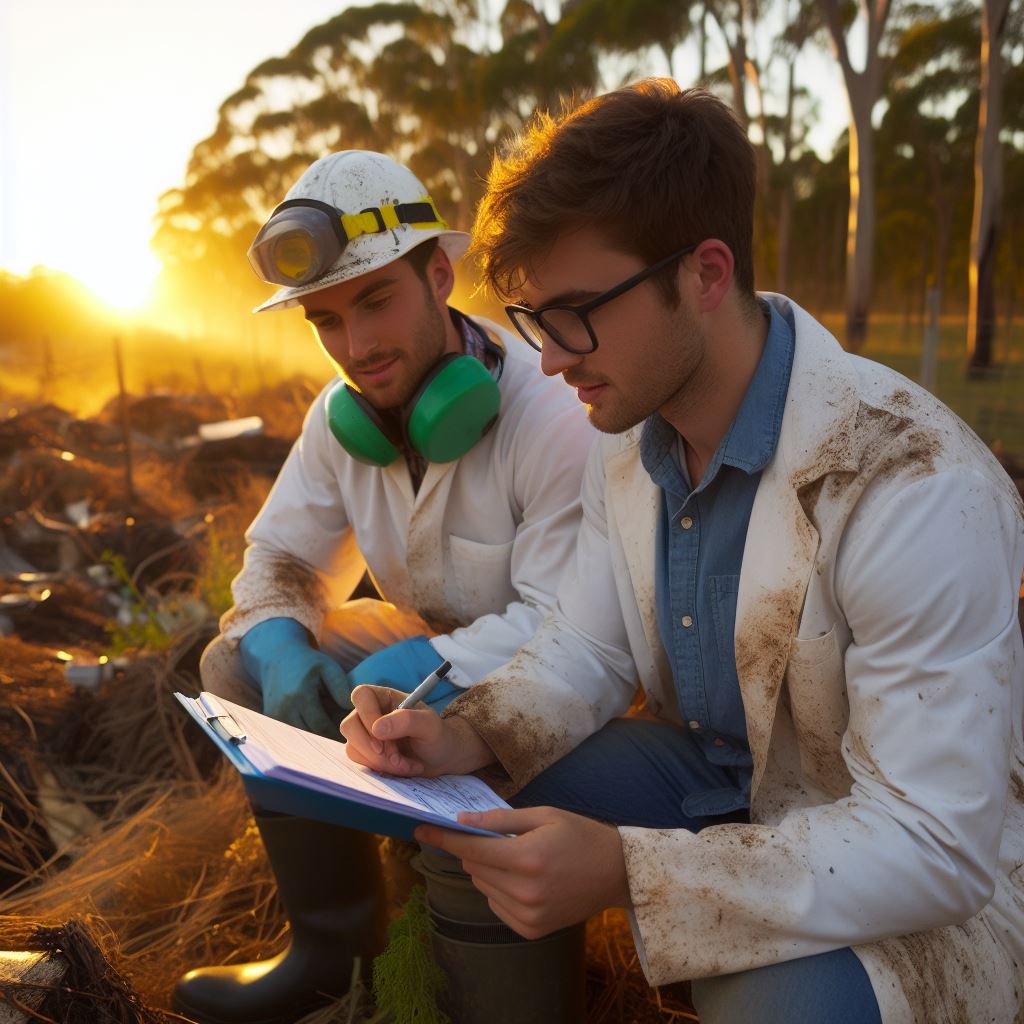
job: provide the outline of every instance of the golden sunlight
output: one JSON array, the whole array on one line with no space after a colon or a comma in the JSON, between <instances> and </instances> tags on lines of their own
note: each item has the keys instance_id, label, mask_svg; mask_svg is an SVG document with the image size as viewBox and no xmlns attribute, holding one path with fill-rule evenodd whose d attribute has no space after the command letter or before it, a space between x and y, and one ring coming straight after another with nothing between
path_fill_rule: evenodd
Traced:
<instances>
[{"instance_id":1,"label":"golden sunlight","mask_svg":"<svg viewBox=\"0 0 1024 1024\"><path fill-rule=\"evenodd\" d=\"M115 310L125 312L138 310L149 302L154 282L160 269L160 264L154 255L146 249L144 240L140 240L138 251L130 253L126 260L123 245L113 238L110 250L97 252L89 266L69 267L69 272L76 277L103 303Z\"/></svg>"}]
</instances>

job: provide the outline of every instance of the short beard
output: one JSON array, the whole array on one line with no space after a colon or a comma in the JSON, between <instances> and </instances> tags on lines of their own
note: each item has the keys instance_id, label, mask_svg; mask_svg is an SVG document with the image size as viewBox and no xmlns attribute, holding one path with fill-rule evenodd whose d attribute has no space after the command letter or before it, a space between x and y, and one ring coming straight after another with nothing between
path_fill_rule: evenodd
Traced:
<instances>
[{"instance_id":1,"label":"short beard","mask_svg":"<svg viewBox=\"0 0 1024 1024\"><path fill-rule=\"evenodd\" d=\"M612 434L621 433L643 422L655 412L670 407L675 414L696 404L709 390L714 374L707 358L707 341L698 321L690 319L680 306L677 311L667 315L664 324L670 336L665 363L648 377L628 395L623 395L623 401L616 407L600 410L589 406L587 415L592 425L601 432Z\"/></svg>"},{"instance_id":2,"label":"short beard","mask_svg":"<svg viewBox=\"0 0 1024 1024\"><path fill-rule=\"evenodd\" d=\"M384 405L373 405L381 411L388 412L399 410L407 404L419 388L427 374L444 353L447 342L447 328L445 314L438 307L433 294L424 282L424 305L416 327L413 349L402 360L408 373L407 383L398 397L390 400Z\"/></svg>"}]
</instances>

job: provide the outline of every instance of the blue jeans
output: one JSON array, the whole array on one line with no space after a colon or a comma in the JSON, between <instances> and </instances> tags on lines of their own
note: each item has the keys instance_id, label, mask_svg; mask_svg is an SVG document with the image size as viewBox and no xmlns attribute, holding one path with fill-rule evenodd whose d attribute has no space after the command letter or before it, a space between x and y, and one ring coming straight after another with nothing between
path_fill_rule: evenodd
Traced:
<instances>
[{"instance_id":1,"label":"blue jeans","mask_svg":"<svg viewBox=\"0 0 1024 1024\"><path fill-rule=\"evenodd\" d=\"M682 807L691 794L735 788L736 780L729 768L709 763L684 728L640 719L615 719L529 783L510 802L515 806L554 806L613 824L653 828L683 828L696 832L709 825L748 820L744 810L716 816L688 813ZM729 975L693 981L693 1001L703 1024L745 1024L756 1021L772 1024L882 1024L878 1007L868 976L855 954L848 948Z\"/></svg>"}]
</instances>

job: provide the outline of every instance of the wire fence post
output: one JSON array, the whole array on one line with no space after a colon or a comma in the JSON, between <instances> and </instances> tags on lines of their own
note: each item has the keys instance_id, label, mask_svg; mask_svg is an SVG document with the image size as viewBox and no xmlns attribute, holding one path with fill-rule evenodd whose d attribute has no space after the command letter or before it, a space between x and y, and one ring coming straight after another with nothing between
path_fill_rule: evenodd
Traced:
<instances>
[{"instance_id":1,"label":"wire fence post","mask_svg":"<svg viewBox=\"0 0 1024 1024\"><path fill-rule=\"evenodd\" d=\"M933 394L937 393L937 368L938 360L940 289L936 287L930 287L927 291L926 297L927 319L922 350L919 384Z\"/></svg>"},{"instance_id":2,"label":"wire fence post","mask_svg":"<svg viewBox=\"0 0 1024 1024\"><path fill-rule=\"evenodd\" d=\"M136 500L133 483L132 447L128 409L128 397L126 392L121 341L120 336L115 336L113 341L119 392L119 416L123 442L126 498L128 510L135 506Z\"/></svg>"}]
</instances>

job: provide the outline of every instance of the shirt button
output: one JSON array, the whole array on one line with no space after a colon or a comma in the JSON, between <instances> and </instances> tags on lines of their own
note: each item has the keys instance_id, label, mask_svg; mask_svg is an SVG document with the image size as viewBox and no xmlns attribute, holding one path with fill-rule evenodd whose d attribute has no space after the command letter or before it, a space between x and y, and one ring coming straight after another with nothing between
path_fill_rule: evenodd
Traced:
<instances>
[{"instance_id":1,"label":"shirt button","mask_svg":"<svg viewBox=\"0 0 1024 1024\"><path fill-rule=\"evenodd\" d=\"M690 615L684 615L681 619L681 623L683 626L688 628L692 626L693 620Z\"/></svg>"},{"instance_id":2,"label":"shirt button","mask_svg":"<svg viewBox=\"0 0 1024 1024\"><path fill-rule=\"evenodd\" d=\"M725 741L719 737L716 737L713 741L714 746L718 747L722 747L725 745Z\"/></svg>"},{"instance_id":3,"label":"shirt button","mask_svg":"<svg viewBox=\"0 0 1024 1024\"><path fill-rule=\"evenodd\" d=\"M684 516L680 521L680 525L684 530L688 530L692 528L693 524L693 519L688 516Z\"/></svg>"},{"instance_id":4,"label":"shirt button","mask_svg":"<svg viewBox=\"0 0 1024 1024\"><path fill-rule=\"evenodd\" d=\"M696 730L700 729L700 724L697 720L693 720L688 723L689 728Z\"/></svg>"}]
</instances>

